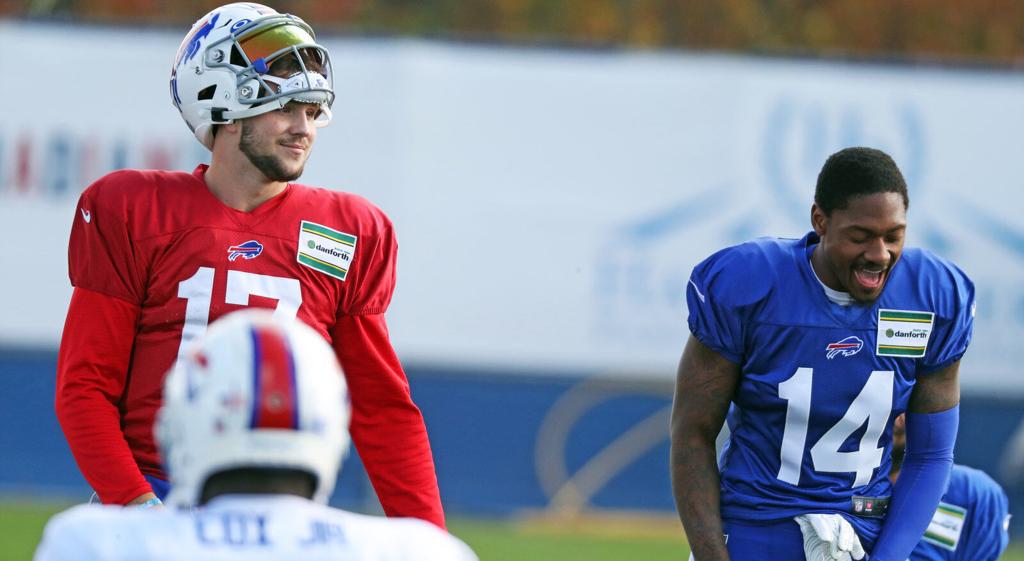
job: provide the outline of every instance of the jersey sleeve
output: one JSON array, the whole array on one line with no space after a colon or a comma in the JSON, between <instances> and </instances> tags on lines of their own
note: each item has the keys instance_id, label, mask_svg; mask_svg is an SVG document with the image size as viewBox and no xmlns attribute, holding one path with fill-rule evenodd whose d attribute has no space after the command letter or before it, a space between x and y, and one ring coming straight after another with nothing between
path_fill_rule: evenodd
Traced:
<instances>
[{"instance_id":1,"label":"jersey sleeve","mask_svg":"<svg viewBox=\"0 0 1024 561\"><path fill-rule=\"evenodd\" d=\"M119 402L124 391L140 307L120 299L77 287L72 294L58 355L55 403L56 415L75 459L84 477L97 493L101 501L108 504L124 504L151 490L137 466L120 427Z\"/></svg>"},{"instance_id":2,"label":"jersey sleeve","mask_svg":"<svg viewBox=\"0 0 1024 561\"><path fill-rule=\"evenodd\" d=\"M702 343L734 363L742 363L744 358L744 343L746 319L761 300L766 296L769 289L765 283L758 280L770 275L771 271L766 259L754 247L744 245L725 249L716 253L695 267L688 282L687 289L688 322L690 330ZM755 267L764 267L759 274Z\"/></svg>"},{"instance_id":3,"label":"jersey sleeve","mask_svg":"<svg viewBox=\"0 0 1024 561\"><path fill-rule=\"evenodd\" d=\"M919 373L925 374L939 370L960 359L965 353L972 338L975 309L975 294L974 285L964 273L951 264L943 263L942 269L936 275L937 279L933 289L938 292L936 300L940 302L935 314L933 330L926 354L919 365Z\"/></svg>"},{"instance_id":4,"label":"jersey sleeve","mask_svg":"<svg viewBox=\"0 0 1024 561\"><path fill-rule=\"evenodd\" d=\"M92 505L79 505L56 515L47 523L41 541L37 547L33 559L35 561L96 561L107 558L98 554L89 536L88 525L83 523L88 519L88 512Z\"/></svg>"},{"instance_id":5,"label":"jersey sleeve","mask_svg":"<svg viewBox=\"0 0 1024 561\"><path fill-rule=\"evenodd\" d=\"M62 520L59 515L46 524L41 542L37 547L33 559L35 561L69 561L73 559L85 558L82 551L81 545L77 543L72 534L63 527Z\"/></svg>"},{"instance_id":6,"label":"jersey sleeve","mask_svg":"<svg viewBox=\"0 0 1024 561\"><path fill-rule=\"evenodd\" d=\"M959 543L964 550L959 559L975 561L996 561L1007 547L1009 542L1008 527L1009 511L1007 494L992 478L982 471L955 466L953 479L956 480L957 471L961 471L968 487L967 494L971 503L968 507L968 519L964 534Z\"/></svg>"},{"instance_id":7,"label":"jersey sleeve","mask_svg":"<svg viewBox=\"0 0 1024 561\"><path fill-rule=\"evenodd\" d=\"M423 540L415 540L411 543L412 549L409 553L409 559L424 555L432 559L448 561L480 561L472 549L460 539L437 528L425 524L421 531Z\"/></svg>"},{"instance_id":8,"label":"jersey sleeve","mask_svg":"<svg viewBox=\"0 0 1024 561\"><path fill-rule=\"evenodd\" d=\"M445 524L430 445L421 412L413 401L405 374L389 340L384 318L382 314L340 316L332 332L333 345L346 377L352 401L351 433L353 441L386 514L393 517L416 517L444 528Z\"/></svg>"},{"instance_id":9,"label":"jersey sleeve","mask_svg":"<svg viewBox=\"0 0 1024 561\"><path fill-rule=\"evenodd\" d=\"M141 304L144 293L144 283L125 214L128 203L118 196L129 180L127 175L114 173L102 178L88 188L81 196L71 230L68 252L70 281L73 286L84 288L124 300L137 305Z\"/></svg>"},{"instance_id":10,"label":"jersey sleeve","mask_svg":"<svg viewBox=\"0 0 1024 561\"><path fill-rule=\"evenodd\" d=\"M392 223L383 213L374 208L375 212L371 215L372 227L358 239L353 266L345 282L349 284L350 289L341 303L340 313L346 315L364 315L383 314L390 304L396 283L397 244Z\"/></svg>"}]
</instances>

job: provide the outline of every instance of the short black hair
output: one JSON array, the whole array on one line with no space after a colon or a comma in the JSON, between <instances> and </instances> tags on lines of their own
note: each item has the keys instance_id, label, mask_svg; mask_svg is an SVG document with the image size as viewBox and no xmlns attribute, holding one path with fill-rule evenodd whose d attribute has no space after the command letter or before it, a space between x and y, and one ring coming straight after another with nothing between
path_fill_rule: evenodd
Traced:
<instances>
[{"instance_id":1,"label":"short black hair","mask_svg":"<svg viewBox=\"0 0 1024 561\"><path fill-rule=\"evenodd\" d=\"M893 159L883 151L865 147L851 147L832 154L827 160L818 175L814 199L815 204L828 216L835 210L846 209L851 199L861 196L879 193L897 193L902 197L905 209L909 207L909 198L906 183L902 174Z\"/></svg>"}]
</instances>

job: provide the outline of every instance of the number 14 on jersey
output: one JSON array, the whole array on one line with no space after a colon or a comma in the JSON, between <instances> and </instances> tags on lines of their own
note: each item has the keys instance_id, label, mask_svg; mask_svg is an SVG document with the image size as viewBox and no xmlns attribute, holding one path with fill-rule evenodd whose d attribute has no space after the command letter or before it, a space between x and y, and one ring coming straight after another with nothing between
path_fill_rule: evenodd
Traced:
<instances>
[{"instance_id":1,"label":"number 14 on jersey","mask_svg":"<svg viewBox=\"0 0 1024 561\"><path fill-rule=\"evenodd\" d=\"M870 482L873 472L881 465L884 448L878 445L892 410L894 371L873 371L842 418L825 433L810 449L812 469L817 472L856 473L852 487L864 486ZM780 452L781 464L777 478L798 487L810 420L813 377L813 368L800 368L789 379L779 385L779 397L787 401L786 421ZM855 451L840 451L841 446L867 421L867 426Z\"/></svg>"}]
</instances>

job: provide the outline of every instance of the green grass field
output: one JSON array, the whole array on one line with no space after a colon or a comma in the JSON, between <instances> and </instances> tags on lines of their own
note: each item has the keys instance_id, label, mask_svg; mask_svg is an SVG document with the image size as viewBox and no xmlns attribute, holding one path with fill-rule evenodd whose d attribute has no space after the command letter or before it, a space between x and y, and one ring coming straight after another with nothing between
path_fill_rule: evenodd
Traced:
<instances>
[{"instance_id":1,"label":"green grass field","mask_svg":"<svg viewBox=\"0 0 1024 561\"><path fill-rule=\"evenodd\" d=\"M689 552L680 535L659 523L629 522L612 525L607 519L590 524L578 522L563 524L540 520L519 522L499 521L474 521L454 517L450 522L450 530L472 546L482 561L623 561L639 559L646 561L685 561ZM0 559L7 561L30 560L47 519L67 505L21 502L2 502L0 506ZM1013 547L1002 557L1002 561L1024 561L1024 546Z\"/></svg>"}]
</instances>

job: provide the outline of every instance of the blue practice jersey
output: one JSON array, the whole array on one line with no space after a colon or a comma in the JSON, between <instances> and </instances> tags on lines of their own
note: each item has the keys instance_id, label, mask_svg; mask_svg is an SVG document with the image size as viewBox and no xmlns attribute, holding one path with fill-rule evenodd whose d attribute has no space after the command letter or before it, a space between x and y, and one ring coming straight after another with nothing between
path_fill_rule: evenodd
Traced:
<instances>
[{"instance_id":1,"label":"blue practice jersey","mask_svg":"<svg viewBox=\"0 0 1024 561\"><path fill-rule=\"evenodd\" d=\"M910 561L996 561L1007 546L1009 538L1008 533L1009 512L1007 495L999 485L984 472L966 466L954 465L947 489L923 539L910 556Z\"/></svg>"},{"instance_id":2,"label":"blue practice jersey","mask_svg":"<svg viewBox=\"0 0 1024 561\"><path fill-rule=\"evenodd\" d=\"M967 276L950 263L923 249L906 248L897 264L891 268L883 292L874 303L841 306L830 301L810 265L810 256L819 239L813 232L800 240L763 238L719 251L694 268L687 290L690 331L707 346L741 367L742 373L729 420L732 431L727 451L721 457L721 510L723 518L752 521L776 520L810 512L846 514L868 547L876 540L882 519L866 517L880 512L877 497L890 497L891 485L888 479L893 419L905 410L916 378L943 368L960 359L969 345L973 321L974 288Z\"/></svg>"}]
</instances>

